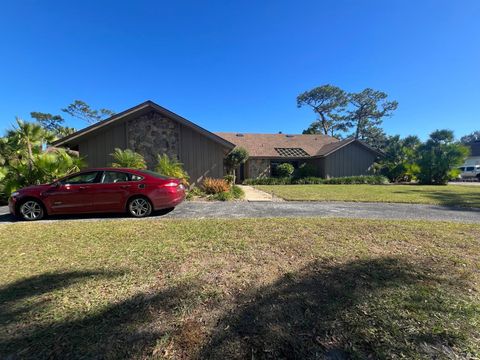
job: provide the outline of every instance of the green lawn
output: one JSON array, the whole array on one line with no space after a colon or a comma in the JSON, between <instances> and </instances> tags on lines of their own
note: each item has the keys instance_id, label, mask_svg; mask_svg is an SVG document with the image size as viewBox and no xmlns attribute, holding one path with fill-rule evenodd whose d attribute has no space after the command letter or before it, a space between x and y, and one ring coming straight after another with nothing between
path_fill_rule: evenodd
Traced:
<instances>
[{"instance_id":1,"label":"green lawn","mask_svg":"<svg viewBox=\"0 0 480 360\"><path fill-rule=\"evenodd\" d=\"M0 226L0 358L99 358L210 358L214 359L275 358L315 359L322 355L363 358L474 358L480 357L480 226L454 223L326 219L238 219L234 220L121 220L77 222L21 223Z\"/></svg>"},{"instance_id":2,"label":"green lawn","mask_svg":"<svg viewBox=\"0 0 480 360\"><path fill-rule=\"evenodd\" d=\"M262 185L255 188L271 193L286 200L319 201L345 201L368 202L414 203L470 207L480 207L480 186L466 186L458 185L436 186L408 185Z\"/></svg>"}]
</instances>

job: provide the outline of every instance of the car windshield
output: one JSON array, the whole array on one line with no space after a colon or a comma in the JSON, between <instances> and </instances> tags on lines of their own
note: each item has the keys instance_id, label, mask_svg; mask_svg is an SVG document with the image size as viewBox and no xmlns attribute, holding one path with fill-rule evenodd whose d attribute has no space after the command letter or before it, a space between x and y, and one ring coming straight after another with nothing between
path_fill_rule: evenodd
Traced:
<instances>
[{"instance_id":1,"label":"car windshield","mask_svg":"<svg viewBox=\"0 0 480 360\"><path fill-rule=\"evenodd\" d=\"M148 170L139 170L139 172L155 177L161 179L168 179L171 177L164 176L155 172Z\"/></svg>"}]
</instances>

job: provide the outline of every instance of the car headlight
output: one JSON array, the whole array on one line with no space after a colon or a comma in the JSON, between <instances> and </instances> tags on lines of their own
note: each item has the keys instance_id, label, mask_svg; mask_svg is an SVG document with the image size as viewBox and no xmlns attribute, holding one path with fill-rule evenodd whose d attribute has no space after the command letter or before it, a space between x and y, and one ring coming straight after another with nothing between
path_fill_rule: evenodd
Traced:
<instances>
[{"instance_id":1,"label":"car headlight","mask_svg":"<svg viewBox=\"0 0 480 360\"><path fill-rule=\"evenodd\" d=\"M19 195L20 195L20 193L16 191L17 192L13 192L11 195L11 197L15 197Z\"/></svg>"}]
</instances>

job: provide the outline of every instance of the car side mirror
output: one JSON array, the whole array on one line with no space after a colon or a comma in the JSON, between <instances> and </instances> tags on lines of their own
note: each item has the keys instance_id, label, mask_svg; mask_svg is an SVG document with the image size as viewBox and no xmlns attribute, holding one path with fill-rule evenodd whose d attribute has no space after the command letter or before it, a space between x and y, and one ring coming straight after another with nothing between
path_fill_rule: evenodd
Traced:
<instances>
[{"instance_id":1,"label":"car side mirror","mask_svg":"<svg viewBox=\"0 0 480 360\"><path fill-rule=\"evenodd\" d=\"M61 187L61 183L60 182L56 182L52 184L52 187L56 188L60 188Z\"/></svg>"}]
</instances>

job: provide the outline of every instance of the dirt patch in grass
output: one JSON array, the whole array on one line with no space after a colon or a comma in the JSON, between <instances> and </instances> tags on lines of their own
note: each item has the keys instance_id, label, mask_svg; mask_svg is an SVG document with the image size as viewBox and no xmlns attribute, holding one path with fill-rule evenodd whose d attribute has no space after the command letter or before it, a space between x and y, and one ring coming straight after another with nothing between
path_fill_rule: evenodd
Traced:
<instances>
[{"instance_id":1,"label":"dirt patch in grass","mask_svg":"<svg viewBox=\"0 0 480 360\"><path fill-rule=\"evenodd\" d=\"M5 226L0 237L2 260L0 268L0 357L25 358L250 358L276 359L281 358L421 358L480 357L480 298L479 293L480 245L479 226L447 223L321 219L243 219L225 220L114 221L93 223L66 222L35 224L21 223Z\"/></svg>"},{"instance_id":2,"label":"dirt patch in grass","mask_svg":"<svg viewBox=\"0 0 480 360\"><path fill-rule=\"evenodd\" d=\"M261 190L290 201L342 201L365 202L408 203L428 204L465 207L480 208L480 187L456 185L438 186L406 185L263 185L255 187Z\"/></svg>"}]
</instances>

